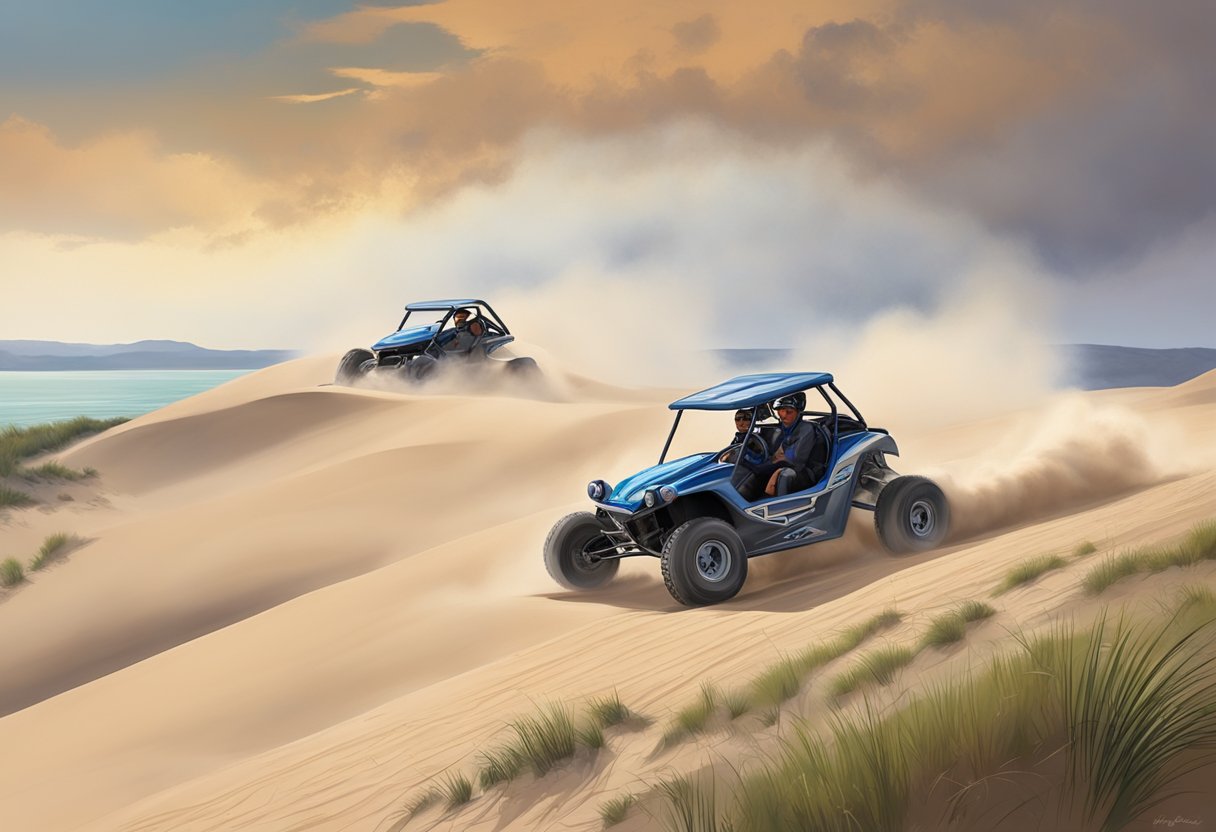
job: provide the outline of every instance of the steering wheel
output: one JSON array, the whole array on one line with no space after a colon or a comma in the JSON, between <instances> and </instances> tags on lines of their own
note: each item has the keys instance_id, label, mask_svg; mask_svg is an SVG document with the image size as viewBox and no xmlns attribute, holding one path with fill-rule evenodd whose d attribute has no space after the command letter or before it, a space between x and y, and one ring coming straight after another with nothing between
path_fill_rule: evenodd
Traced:
<instances>
[{"instance_id":1,"label":"steering wheel","mask_svg":"<svg viewBox=\"0 0 1216 832\"><path fill-rule=\"evenodd\" d=\"M721 461L723 455L733 450L742 448L741 453L745 455L750 450L756 451L763 460L767 460L769 454L769 450L767 445L762 437L755 433L749 433L745 440L741 443L732 444L718 453L715 457ZM744 466L748 465L746 458L741 462Z\"/></svg>"}]
</instances>

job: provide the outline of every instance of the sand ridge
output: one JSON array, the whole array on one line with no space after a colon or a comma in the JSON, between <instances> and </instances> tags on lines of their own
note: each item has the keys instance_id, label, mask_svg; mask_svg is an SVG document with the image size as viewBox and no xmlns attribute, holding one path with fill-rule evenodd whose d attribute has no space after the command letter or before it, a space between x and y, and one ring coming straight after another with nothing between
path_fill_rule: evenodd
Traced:
<instances>
[{"instance_id":1,"label":"sand ridge","mask_svg":"<svg viewBox=\"0 0 1216 832\"><path fill-rule=\"evenodd\" d=\"M1061 429L1036 444L1015 415L900 438L908 463L939 460L963 505L1031 504L1020 513L994 511L964 540L936 553L895 560L880 553L864 513L843 540L761 560L740 597L718 608L685 611L668 598L652 562L626 563L619 586L577 597L559 591L544 574L538 547L550 524L565 511L579 509L585 481L650 465L670 423L668 391L624 391L574 378L555 396L422 394L326 387L333 364L325 357L274 367L130 423L62 454L67 464L96 467L119 510L94 521L86 549L0 605L0 632L15 633L0 656L0 745L21 750L0 759L0 801L17 829L380 829L410 790L472 755L511 716L549 698L579 698L617 689L628 704L661 717L706 679L742 676L883 604L924 612L983 591L1021 557L1091 539L1127 545L1166 537L1216 513L1210 449L1216 413L1216 373L1170 389L1087 393L1072 412L1062 404ZM563 824L595 819L597 790L641 775L623 760L561 815ZM1147 412L1154 428L1201 452L1179 465L1171 449L1131 445ZM1029 595L1018 615L1030 618L1060 599ZM512 828L532 828L538 817L519 808ZM1056 469L1049 462L1065 450L1076 454ZM1037 488L1050 492L1040 503L1025 498ZM1107 467L1076 470L1089 457ZM987 465L987 479L965 481ZM680 765L695 765L696 745ZM490 811L487 829L505 819Z\"/></svg>"}]
</instances>

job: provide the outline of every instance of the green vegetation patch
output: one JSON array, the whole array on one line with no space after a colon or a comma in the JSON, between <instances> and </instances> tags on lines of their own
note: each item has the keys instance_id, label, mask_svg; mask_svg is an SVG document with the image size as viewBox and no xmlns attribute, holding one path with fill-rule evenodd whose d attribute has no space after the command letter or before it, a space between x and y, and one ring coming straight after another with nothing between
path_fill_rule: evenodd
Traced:
<instances>
[{"instance_id":1,"label":"green vegetation patch","mask_svg":"<svg viewBox=\"0 0 1216 832\"><path fill-rule=\"evenodd\" d=\"M66 533L57 533L49 536L45 539L38 552L31 561L29 567L31 571L37 571L43 568L85 541L75 535Z\"/></svg>"},{"instance_id":2,"label":"green vegetation patch","mask_svg":"<svg viewBox=\"0 0 1216 832\"><path fill-rule=\"evenodd\" d=\"M730 829L736 832L775 832L793 829L840 830L907 828L911 817L922 827L981 828L994 811L1007 811L1011 805L990 803L1001 791L983 785L1022 772L1027 793L1016 796L1021 806L1037 806L1061 780L1050 766L1063 765L1061 816L1070 828L1121 829L1159 803L1183 774L1216 763L1216 685L1211 678L1216 656L1216 604L1209 593L1196 593L1166 620L1146 623L1111 622L1103 618L1089 628L1058 627L1040 637L1019 639L1017 652L996 657L978 674L930 689L897 711L882 716L874 710L836 717L822 734L804 725L796 727L780 751L739 779L709 818L704 815L713 803L691 785L658 789L672 821L667 829Z\"/></svg>"},{"instance_id":3,"label":"green vegetation patch","mask_svg":"<svg viewBox=\"0 0 1216 832\"><path fill-rule=\"evenodd\" d=\"M0 477L13 475L20 472L20 461L45 453L58 450L81 438L101 432L128 421L124 418L101 420L85 417L78 417L70 420L59 421L24 427L11 426L0 430Z\"/></svg>"},{"instance_id":4,"label":"green vegetation patch","mask_svg":"<svg viewBox=\"0 0 1216 832\"><path fill-rule=\"evenodd\" d=\"M1109 557L1091 569L1084 578L1083 585L1089 594L1096 595L1123 579L1137 574L1156 573L1174 567L1193 566L1205 560L1216 559L1216 521L1206 521L1195 526L1181 539L1171 544L1154 545L1137 548Z\"/></svg>"},{"instance_id":5,"label":"green vegetation patch","mask_svg":"<svg viewBox=\"0 0 1216 832\"><path fill-rule=\"evenodd\" d=\"M595 724L602 728L612 727L631 719L638 718L621 701L615 690L612 694L591 699L588 703L587 708L588 715Z\"/></svg>"},{"instance_id":6,"label":"green vegetation patch","mask_svg":"<svg viewBox=\"0 0 1216 832\"><path fill-rule=\"evenodd\" d=\"M1086 557L1097 552L1097 546L1092 542L1087 540L1080 543L1073 549L1072 554L1073 558L1081 558Z\"/></svg>"},{"instance_id":7,"label":"green vegetation patch","mask_svg":"<svg viewBox=\"0 0 1216 832\"><path fill-rule=\"evenodd\" d=\"M862 656L854 666L835 678L830 687L831 696L840 698L865 685L874 684L884 686L890 683L900 670L915 658L916 651L904 646L890 645L874 650Z\"/></svg>"},{"instance_id":8,"label":"green vegetation patch","mask_svg":"<svg viewBox=\"0 0 1216 832\"><path fill-rule=\"evenodd\" d=\"M34 498L24 492L9 488L0 483L0 509L5 508L20 508L32 505L36 502Z\"/></svg>"},{"instance_id":9,"label":"green vegetation patch","mask_svg":"<svg viewBox=\"0 0 1216 832\"><path fill-rule=\"evenodd\" d=\"M609 800L601 805L599 812L605 830L624 821L630 809L636 802L637 798L632 794L625 794Z\"/></svg>"},{"instance_id":10,"label":"green vegetation patch","mask_svg":"<svg viewBox=\"0 0 1216 832\"><path fill-rule=\"evenodd\" d=\"M20 562L15 559L10 557L0 562L0 586L7 588L13 587L21 583L25 580L24 570Z\"/></svg>"},{"instance_id":11,"label":"green vegetation patch","mask_svg":"<svg viewBox=\"0 0 1216 832\"><path fill-rule=\"evenodd\" d=\"M473 791L473 784L463 773L456 773L445 776L441 789L442 796L448 809L454 809L467 803L472 799Z\"/></svg>"},{"instance_id":12,"label":"green vegetation patch","mask_svg":"<svg viewBox=\"0 0 1216 832\"><path fill-rule=\"evenodd\" d=\"M1067 561L1058 555L1042 555L1022 562L1011 569L993 593L994 597L1013 589L1031 583L1047 572L1062 568L1067 566Z\"/></svg>"},{"instance_id":13,"label":"green vegetation patch","mask_svg":"<svg viewBox=\"0 0 1216 832\"><path fill-rule=\"evenodd\" d=\"M698 700L679 711L664 732L662 739L663 747L669 746L688 736L698 734L705 730L718 705L719 694L716 688L708 683L702 683Z\"/></svg>"},{"instance_id":14,"label":"green vegetation patch","mask_svg":"<svg viewBox=\"0 0 1216 832\"><path fill-rule=\"evenodd\" d=\"M921 642L923 646L939 647L958 642L965 637L967 624L988 618L995 614L996 610L986 603L971 600L964 603L954 610L933 619Z\"/></svg>"}]
</instances>

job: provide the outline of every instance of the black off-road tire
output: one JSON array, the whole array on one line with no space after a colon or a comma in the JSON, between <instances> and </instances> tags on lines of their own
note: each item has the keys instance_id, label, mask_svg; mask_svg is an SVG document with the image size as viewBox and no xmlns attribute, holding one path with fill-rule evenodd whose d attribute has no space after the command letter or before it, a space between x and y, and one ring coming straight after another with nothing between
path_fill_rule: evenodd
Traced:
<instances>
[{"instance_id":1,"label":"black off-road tire","mask_svg":"<svg viewBox=\"0 0 1216 832\"><path fill-rule=\"evenodd\" d=\"M411 381L422 382L434 376L438 371L440 367L440 362L432 356L423 354L425 355L419 355L410 360L408 366L408 377Z\"/></svg>"},{"instance_id":2,"label":"black off-road tire","mask_svg":"<svg viewBox=\"0 0 1216 832\"><path fill-rule=\"evenodd\" d=\"M506 361L506 369L510 375L522 378L536 378L540 376L541 372L535 360L530 357L518 357Z\"/></svg>"},{"instance_id":3,"label":"black off-road tire","mask_svg":"<svg viewBox=\"0 0 1216 832\"><path fill-rule=\"evenodd\" d=\"M897 554L924 551L940 546L949 532L950 522L949 505L941 489L929 479L917 476L901 476L887 484L879 494L874 514L875 528L881 543L892 553Z\"/></svg>"},{"instance_id":4,"label":"black off-road tire","mask_svg":"<svg viewBox=\"0 0 1216 832\"><path fill-rule=\"evenodd\" d=\"M565 516L552 527L544 543L543 552L546 569L552 578L564 588L572 590L586 590L598 588L610 582L618 572L620 563L616 558L588 561L583 555L584 548L598 537L602 537L605 529L598 518L590 512L577 512Z\"/></svg>"},{"instance_id":5,"label":"black off-road tire","mask_svg":"<svg viewBox=\"0 0 1216 832\"><path fill-rule=\"evenodd\" d=\"M695 518L675 529L664 544L661 559L662 573L665 585L674 599L685 606L704 606L722 602L734 597L741 589L747 577L747 556L741 538L729 523L714 518Z\"/></svg>"},{"instance_id":6,"label":"black off-road tire","mask_svg":"<svg viewBox=\"0 0 1216 832\"><path fill-rule=\"evenodd\" d=\"M361 366L366 362L375 359L375 355L371 351L364 349L352 349L345 354L338 365L334 383L340 385L351 385L365 374Z\"/></svg>"}]
</instances>

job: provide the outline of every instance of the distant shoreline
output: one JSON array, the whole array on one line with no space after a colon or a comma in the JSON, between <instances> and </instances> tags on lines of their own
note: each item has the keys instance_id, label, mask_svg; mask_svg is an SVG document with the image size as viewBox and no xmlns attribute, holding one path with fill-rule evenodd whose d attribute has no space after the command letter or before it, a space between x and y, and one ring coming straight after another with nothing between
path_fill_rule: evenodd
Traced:
<instances>
[{"instance_id":1,"label":"distant shoreline","mask_svg":"<svg viewBox=\"0 0 1216 832\"><path fill-rule=\"evenodd\" d=\"M289 350L213 350L186 342L168 341L140 341L128 344L99 345L50 341L0 340L0 371L25 372L144 370L202 371L253 370L268 367L297 357L299 353Z\"/></svg>"}]
</instances>

